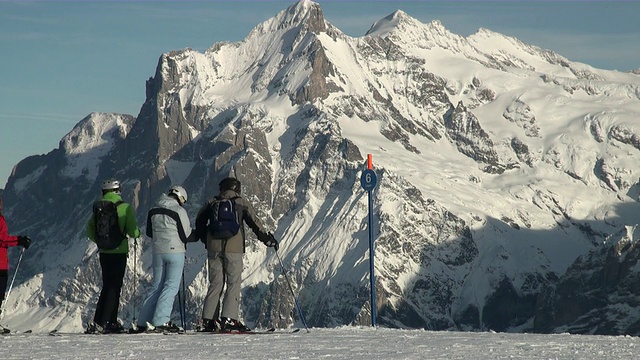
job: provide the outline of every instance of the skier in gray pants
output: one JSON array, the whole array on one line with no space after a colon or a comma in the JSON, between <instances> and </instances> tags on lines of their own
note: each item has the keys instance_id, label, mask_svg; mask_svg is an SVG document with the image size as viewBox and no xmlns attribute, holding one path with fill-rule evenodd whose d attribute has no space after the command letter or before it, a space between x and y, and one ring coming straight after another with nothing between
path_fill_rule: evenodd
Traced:
<instances>
[{"instance_id":1,"label":"skier in gray pants","mask_svg":"<svg viewBox=\"0 0 640 360\"><path fill-rule=\"evenodd\" d=\"M201 331L212 332L220 331L225 332L234 331L245 332L251 330L239 320L240 297L243 265L243 256L245 248L245 232L243 223L247 224L261 242L277 251L278 243L272 234L265 232L261 223L256 219L251 204L241 196L241 182L232 177L227 177L219 183L220 194L207 202L199 212L196 219L196 234L205 244L207 249L208 261L209 286L205 300L202 314L203 322L203 327ZM226 290L221 309L219 303L225 284Z\"/></svg>"}]
</instances>

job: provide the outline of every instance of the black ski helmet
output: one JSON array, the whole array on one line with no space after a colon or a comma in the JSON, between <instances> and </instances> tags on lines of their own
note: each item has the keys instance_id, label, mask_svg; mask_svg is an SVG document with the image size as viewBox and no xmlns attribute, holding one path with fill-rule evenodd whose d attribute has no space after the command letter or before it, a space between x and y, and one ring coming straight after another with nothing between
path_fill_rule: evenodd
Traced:
<instances>
[{"instance_id":1,"label":"black ski helmet","mask_svg":"<svg viewBox=\"0 0 640 360\"><path fill-rule=\"evenodd\" d=\"M240 181L235 178L231 177L228 177L224 179L219 183L219 188L221 192L227 190L232 190L239 194L241 193L241 185Z\"/></svg>"}]
</instances>

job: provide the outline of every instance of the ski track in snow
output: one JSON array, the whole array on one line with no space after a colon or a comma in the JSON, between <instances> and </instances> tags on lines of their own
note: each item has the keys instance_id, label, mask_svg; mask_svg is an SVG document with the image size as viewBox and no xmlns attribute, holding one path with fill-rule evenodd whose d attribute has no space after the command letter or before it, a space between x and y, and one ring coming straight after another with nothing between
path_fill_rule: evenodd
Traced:
<instances>
[{"instance_id":1,"label":"ski track in snow","mask_svg":"<svg viewBox=\"0 0 640 360\"><path fill-rule=\"evenodd\" d=\"M277 333L260 336L199 334L195 336L151 334L123 335L70 335L50 336L46 333L34 334L13 334L0 337L0 345L4 359L122 359L126 358L147 359L209 359L213 358L234 359L312 359L337 358L360 359L612 359L637 359L640 355L640 338L628 336L606 336L555 334L534 334L451 332L438 332L419 330L403 330L383 328L341 327L330 329L311 329L308 334L304 329L297 333Z\"/></svg>"}]
</instances>

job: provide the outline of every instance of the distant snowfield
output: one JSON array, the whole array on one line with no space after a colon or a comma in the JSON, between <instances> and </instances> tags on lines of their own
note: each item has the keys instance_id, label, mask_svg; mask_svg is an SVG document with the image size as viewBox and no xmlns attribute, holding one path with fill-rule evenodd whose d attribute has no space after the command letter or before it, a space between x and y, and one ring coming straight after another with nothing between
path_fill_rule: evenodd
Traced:
<instances>
[{"instance_id":1,"label":"distant snowfield","mask_svg":"<svg viewBox=\"0 0 640 360\"><path fill-rule=\"evenodd\" d=\"M636 359L640 357L640 338L627 336L600 336L557 334L552 335L530 334L452 332L437 332L418 330L404 330L381 328L341 327L332 329L311 329L309 333L302 330L297 334L239 335L213 335L209 334L183 335L144 334L138 335L72 335L50 336L46 334L14 334L0 337L0 346L4 359L88 359L122 359L126 358L145 359L316 359L323 358L364 359L600 359Z\"/></svg>"}]
</instances>

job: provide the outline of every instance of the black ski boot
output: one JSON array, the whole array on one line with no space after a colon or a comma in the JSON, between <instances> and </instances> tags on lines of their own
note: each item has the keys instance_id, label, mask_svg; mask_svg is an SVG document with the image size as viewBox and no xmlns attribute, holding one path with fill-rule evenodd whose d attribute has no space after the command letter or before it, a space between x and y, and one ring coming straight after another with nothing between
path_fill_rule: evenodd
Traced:
<instances>
[{"instance_id":1,"label":"black ski boot","mask_svg":"<svg viewBox=\"0 0 640 360\"><path fill-rule=\"evenodd\" d=\"M134 325L136 326L132 326L128 331L129 334L138 334L143 333L147 331L147 326Z\"/></svg>"},{"instance_id":2,"label":"black ski boot","mask_svg":"<svg viewBox=\"0 0 640 360\"><path fill-rule=\"evenodd\" d=\"M167 333L184 333L184 329L181 327L174 324L170 321L160 326L155 327L156 330L160 332Z\"/></svg>"},{"instance_id":3,"label":"black ski boot","mask_svg":"<svg viewBox=\"0 0 640 360\"><path fill-rule=\"evenodd\" d=\"M224 318L221 318L222 326L221 332L248 332L253 331L240 321L235 319L227 318L222 317Z\"/></svg>"},{"instance_id":4,"label":"black ski boot","mask_svg":"<svg viewBox=\"0 0 640 360\"><path fill-rule=\"evenodd\" d=\"M87 326L87 328L84 333L87 334L103 334L105 330L104 331L104 327L98 324L94 323L88 323Z\"/></svg>"},{"instance_id":5,"label":"black ski boot","mask_svg":"<svg viewBox=\"0 0 640 360\"><path fill-rule=\"evenodd\" d=\"M107 323L104 329L103 333L106 334L118 334L125 333L126 331L123 325L118 321L114 322L116 323Z\"/></svg>"},{"instance_id":6,"label":"black ski boot","mask_svg":"<svg viewBox=\"0 0 640 360\"><path fill-rule=\"evenodd\" d=\"M210 319L203 319L203 327L200 328L196 331L201 332L208 332L215 333L220 332L221 328L221 323L219 319L212 320Z\"/></svg>"}]
</instances>

